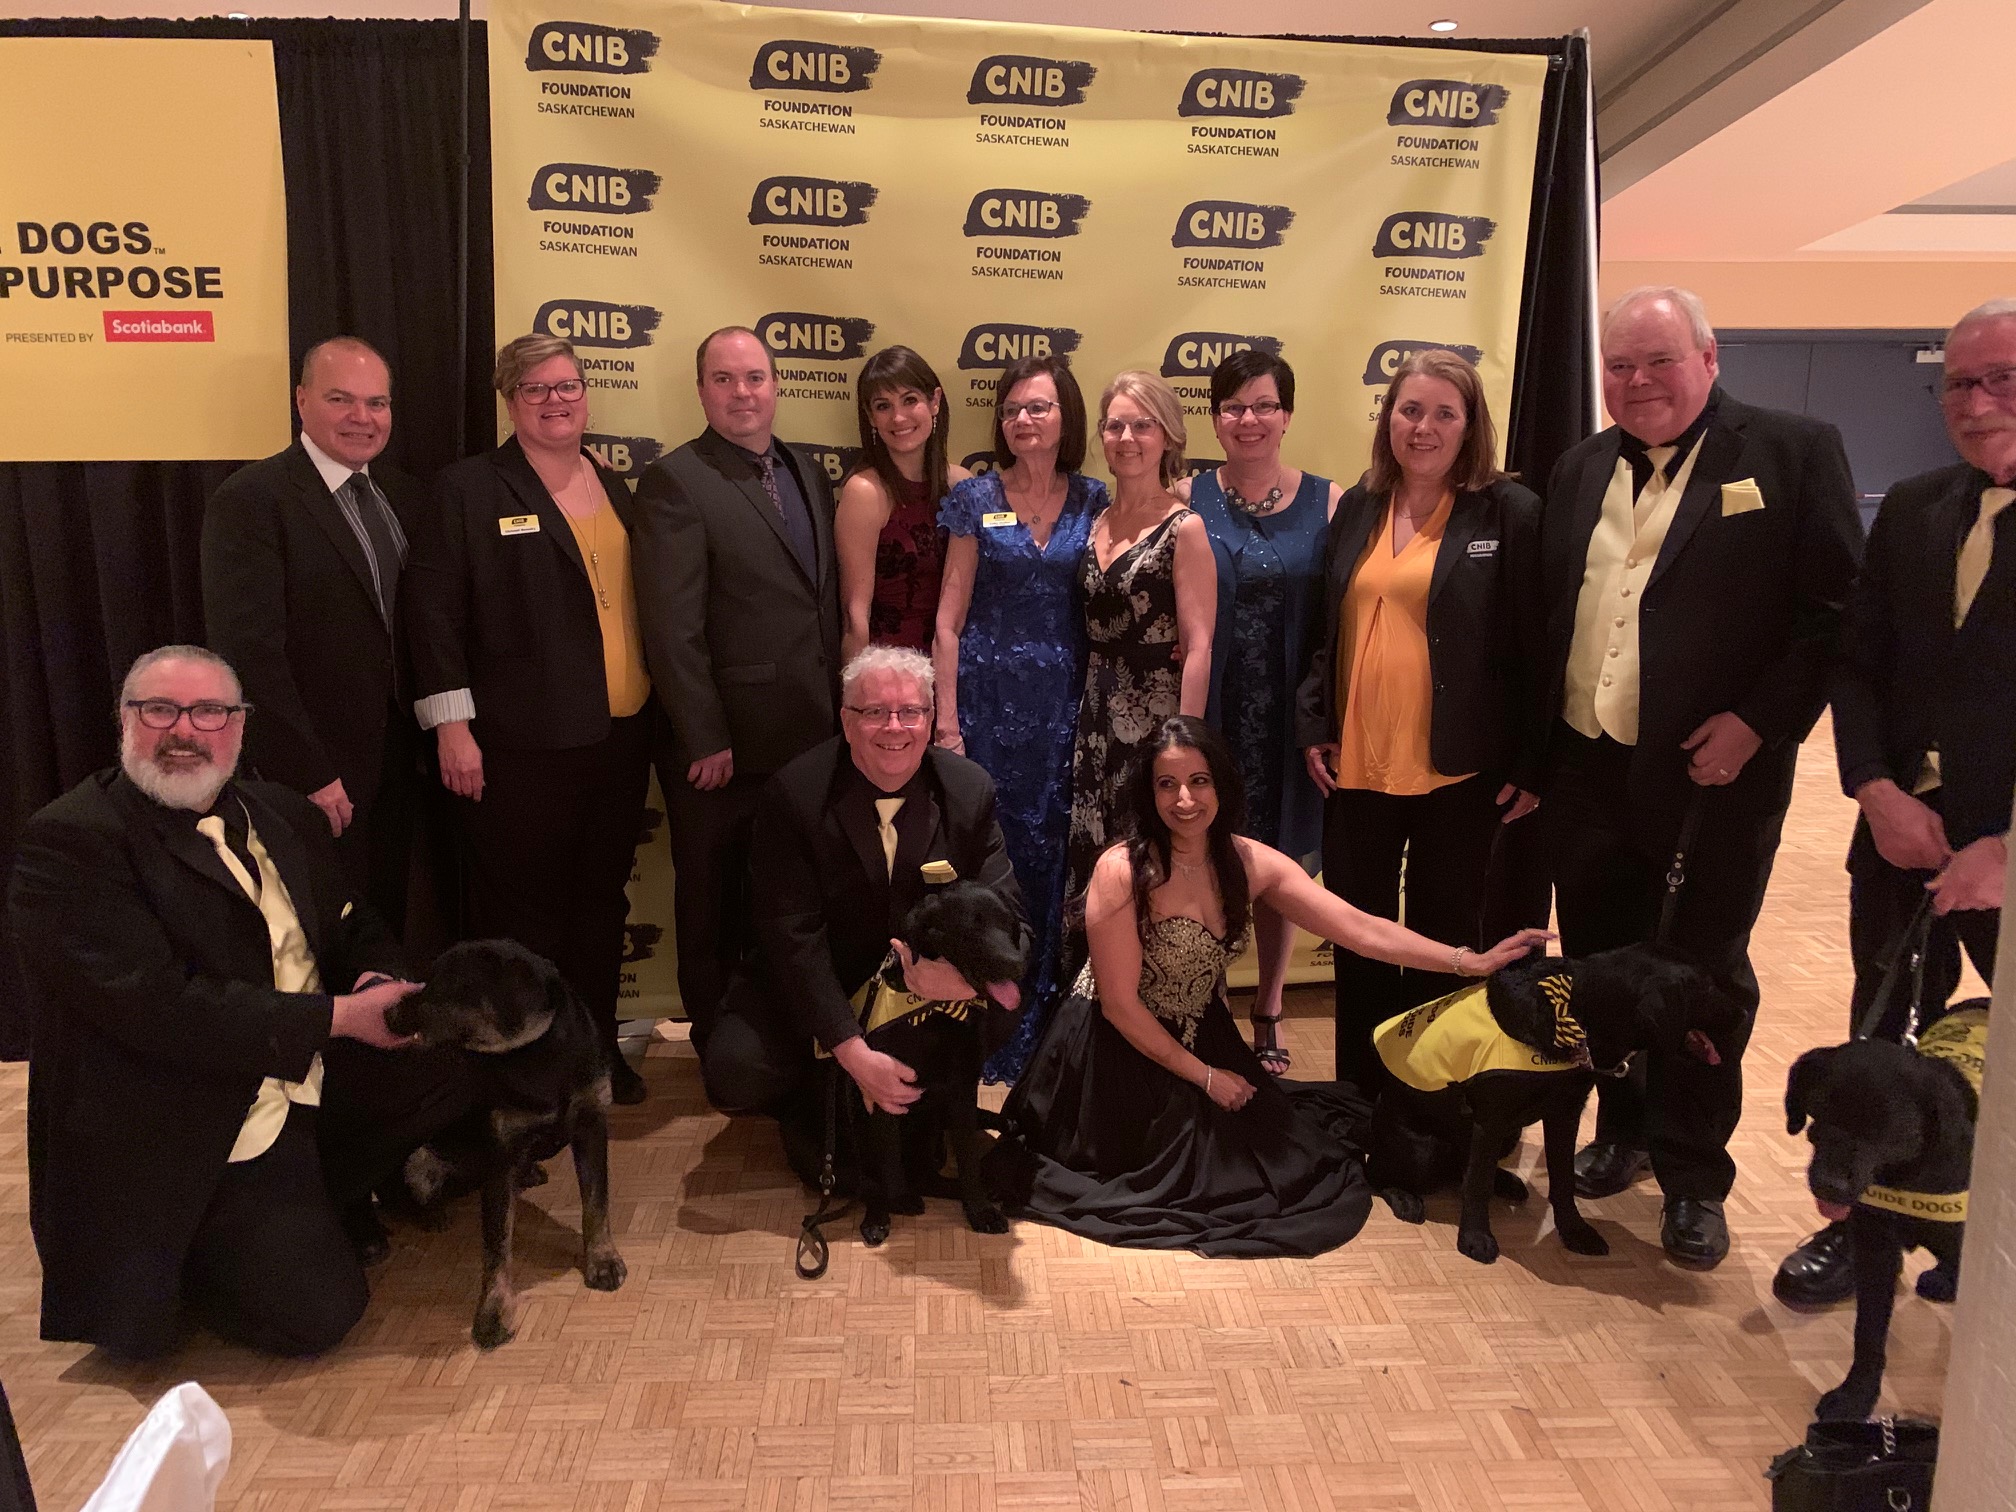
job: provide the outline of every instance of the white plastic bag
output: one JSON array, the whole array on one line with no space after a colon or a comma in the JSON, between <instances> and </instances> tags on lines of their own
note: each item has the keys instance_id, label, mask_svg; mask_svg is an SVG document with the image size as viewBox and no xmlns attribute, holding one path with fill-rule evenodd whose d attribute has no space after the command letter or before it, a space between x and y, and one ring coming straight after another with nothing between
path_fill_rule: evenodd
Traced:
<instances>
[{"instance_id":1,"label":"white plastic bag","mask_svg":"<svg viewBox=\"0 0 2016 1512\"><path fill-rule=\"evenodd\" d=\"M233 1437L227 1416L198 1384L187 1381L164 1394L126 1440L102 1483L83 1507L82 1512L210 1512L229 1465Z\"/></svg>"}]
</instances>

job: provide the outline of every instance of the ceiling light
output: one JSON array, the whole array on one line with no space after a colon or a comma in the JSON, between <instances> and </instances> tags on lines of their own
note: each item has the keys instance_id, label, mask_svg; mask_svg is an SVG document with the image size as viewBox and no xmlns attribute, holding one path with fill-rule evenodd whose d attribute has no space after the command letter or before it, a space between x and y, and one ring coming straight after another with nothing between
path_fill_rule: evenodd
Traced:
<instances>
[{"instance_id":1,"label":"ceiling light","mask_svg":"<svg viewBox=\"0 0 2016 1512\"><path fill-rule=\"evenodd\" d=\"M238 11L228 13L226 18L235 21L245 21L251 19L249 13Z\"/></svg>"},{"instance_id":2,"label":"ceiling light","mask_svg":"<svg viewBox=\"0 0 2016 1512\"><path fill-rule=\"evenodd\" d=\"M1455 19L1444 19L1434 20L1429 25L1429 30L1438 33L1452 33L1458 29L1459 24Z\"/></svg>"}]
</instances>

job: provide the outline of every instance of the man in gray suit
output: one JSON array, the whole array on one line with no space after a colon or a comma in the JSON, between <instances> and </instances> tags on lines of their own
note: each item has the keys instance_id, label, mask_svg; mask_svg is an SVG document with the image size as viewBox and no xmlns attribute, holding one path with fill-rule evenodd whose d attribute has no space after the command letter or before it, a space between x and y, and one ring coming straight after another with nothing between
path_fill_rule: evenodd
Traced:
<instances>
[{"instance_id":1,"label":"man in gray suit","mask_svg":"<svg viewBox=\"0 0 2016 1512\"><path fill-rule=\"evenodd\" d=\"M758 792L771 773L835 733L840 646L831 485L819 463L775 439L776 375L771 355L752 330L732 326L710 334L698 347L695 375L708 429L648 469L637 490L632 556L639 621L651 678L670 722L675 762L666 785L674 864L679 983L697 1049L703 1057L733 968L749 944L748 868L750 833Z\"/></svg>"}]
</instances>

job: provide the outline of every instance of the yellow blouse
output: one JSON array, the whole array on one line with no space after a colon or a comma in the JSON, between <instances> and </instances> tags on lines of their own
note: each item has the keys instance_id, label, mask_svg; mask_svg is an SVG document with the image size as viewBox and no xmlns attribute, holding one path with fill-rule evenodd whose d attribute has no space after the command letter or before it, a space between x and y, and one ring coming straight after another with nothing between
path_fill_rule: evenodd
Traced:
<instances>
[{"instance_id":1,"label":"yellow blouse","mask_svg":"<svg viewBox=\"0 0 2016 1512\"><path fill-rule=\"evenodd\" d=\"M562 511L581 551L595 597L603 650L608 701L612 717L621 718L639 713L650 696L650 685L643 655L632 580L627 532L605 495L595 513L584 520Z\"/></svg>"}]
</instances>

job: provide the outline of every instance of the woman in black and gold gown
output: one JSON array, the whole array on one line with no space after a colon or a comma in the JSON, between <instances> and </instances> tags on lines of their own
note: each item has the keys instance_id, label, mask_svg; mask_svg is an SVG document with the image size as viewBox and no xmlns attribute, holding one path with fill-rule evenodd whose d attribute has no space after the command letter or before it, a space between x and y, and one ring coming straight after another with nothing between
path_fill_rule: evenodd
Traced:
<instances>
[{"instance_id":1,"label":"woman in black and gold gown","mask_svg":"<svg viewBox=\"0 0 2016 1512\"><path fill-rule=\"evenodd\" d=\"M1117 817L1132 835L1099 856L1085 900L1091 957L1004 1107L1005 1134L990 1157L990 1175L1015 1213L1115 1246L1193 1250L1212 1256L1311 1256L1351 1240L1366 1219L1370 1195L1351 1135L1368 1110L1351 1092L1332 1084L1284 1083L1264 1074L1225 1004L1225 968L1242 950L1253 902L1264 900L1300 926L1345 948L1398 963L1482 977L1545 943L1545 931L1523 930L1483 954L1440 944L1353 908L1315 883L1289 857L1240 835L1244 804L1235 765L1223 739L1197 718L1162 719L1143 748Z\"/></svg>"}]
</instances>

